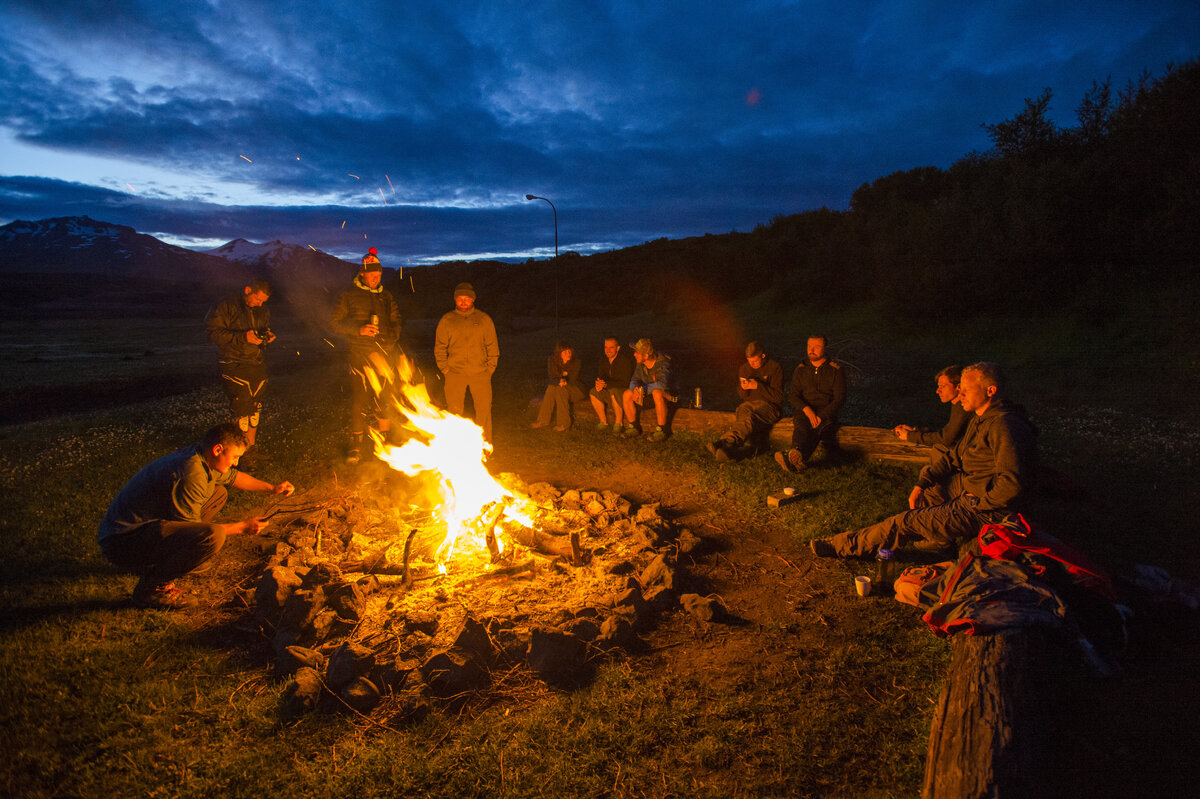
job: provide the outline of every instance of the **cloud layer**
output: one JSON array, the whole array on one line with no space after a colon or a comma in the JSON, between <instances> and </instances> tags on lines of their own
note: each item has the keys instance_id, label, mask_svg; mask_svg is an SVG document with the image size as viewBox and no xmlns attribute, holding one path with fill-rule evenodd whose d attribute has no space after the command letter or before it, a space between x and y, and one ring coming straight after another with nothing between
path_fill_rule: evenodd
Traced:
<instances>
[{"instance_id":1,"label":"cloud layer","mask_svg":"<svg viewBox=\"0 0 1200 799\"><path fill-rule=\"evenodd\" d=\"M1063 125L1094 80L1126 81L1200 54L1200 6L1193 2L1102 0L1086 4L1006 1L973 4L857 2L524 2L463 11L435 2L69 2L9 2L0 16L0 220L86 214L182 242L283 239L353 256L370 243L404 261L553 254L553 220L545 203L524 201L526 192L551 198L558 211L560 249L588 252L660 238L746 230L775 216L824 206L842 208L857 185L897 170L951 161L989 145L980 124L1008 119L1046 86L1055 90L1054 117Z\"/></svg>"}]
</instances>

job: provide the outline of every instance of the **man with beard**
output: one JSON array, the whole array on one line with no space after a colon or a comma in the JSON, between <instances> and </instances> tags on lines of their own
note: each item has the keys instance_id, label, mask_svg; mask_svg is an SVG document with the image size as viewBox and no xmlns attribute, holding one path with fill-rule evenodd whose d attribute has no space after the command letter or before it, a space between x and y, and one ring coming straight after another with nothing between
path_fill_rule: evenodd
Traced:
<instances>
[{"instance_id":1,"label":"man with beard","mask_svg":"<svg viewBox=\"0 0 1200 799\"><path fill-rule=\"evenodd\" d=\"M455 309L443 315L436 326L434 355L437 366L445 377L444 392L448 411L459 416L464 415L466 394L469 389L475 411L475 423L482 429L485 441L492 442L492 391L491 378L497 367L500 352L494 323L489 315L475 308L476 294L471 283L459 283L453 293Z\"/></svg>"},{"instance_id":2,"label":"man with beard","mask_svg":"<svg viewBox=\"0 0 1200 799\"><path fill-rule=\"evenodd\" d=\"M785 472L798 472L806 468L809 459L822 439L830 446L837 424L837 413L845 402L846 392L845 377L840 365L829 359L826 352L827 340L823 334L808 337L806 347L807 359L795 368L788 395L794 413L792 447L785 452L776 452L775 460Z\"/></svg>"},{"instance_id":3,"label":"man with beard","mask_svg":"<svg viewBox=\"0 0 1200 799\"><path fill-rule=\"evenodd\" d=\"M400 335L401 317L395 299L382 285L382 267L373 246L363 258L361 267L351 287L339 295L331 320L333 328L348 340L351 396L350 442L347 457L348 463L357 463L360 459L369 416L374 415L380 436L386 434L391 426L367 370L372 370L371 359L383 357L389 366L393 366L394 352Z\"/></svg>"},{"instance_id":4,"label":"man with beard","mask_svg":"<svg viewBox=\"0 0 1200 799\"><path fill-rule=\"evenodd\" d=\"M225 298L211 309L204 319L208 338L217 346L223 387L230 402L232 419L246 435L247 447L253 447L261 419L262 401L268 380L262 349L277 338L270 330L270 312L265 306L270 296L270 287L267 281L259 279L247 284L241 293Z\"/></svg>"}]
</instances>

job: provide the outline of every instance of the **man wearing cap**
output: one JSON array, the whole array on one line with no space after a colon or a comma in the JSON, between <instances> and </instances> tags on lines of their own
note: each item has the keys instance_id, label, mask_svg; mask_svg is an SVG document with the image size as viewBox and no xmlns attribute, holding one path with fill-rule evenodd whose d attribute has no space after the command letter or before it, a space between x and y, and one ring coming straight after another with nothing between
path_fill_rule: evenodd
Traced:
<instances>
[{"instance_id":1,"label":"man wearing cap","mask_svg":"<svg viewBox=\"0 0 1200 799\"><path fill-rule=\"evenodd\" d=\"M634 344L635 369L628 388L624 393L623 400L626 422L623 434L627 437L638 436L637 422L639 418L638 412L643 405L646 395L650 394L654 403L657 427L648 437L653 442L663 442L667 436L666 429L669 403L677 403L678 397L669 356L655 350L651 340L642 337Z\"/></svg>"},{"instance_id":2,"label":"man wearing cap","mask_svg":"<svg viewBox=\"0 0 1200 799\"><path fill-rule=\"evenodd\" d=\"M382 267L373 246L363 258L361 267L351 287L339 294L331 320L333 329L348 340L351 393L350 443L347 458L349 462L356 463L360 460L369 413L375 416L379 433L384 434L390 430L390 423L383 411L369 375L374 369L371 365L372 358L382 358L391 365L400 333L401 317L395 299L382 285Z\"/></svg>"},{"instance_id":3,"label":"man wearing cap","mask_svg":"<svg viewBox=\"0 0 1200 799\"><path fill-rule=\"evenodd\" d=\"M249 448L254 445L261 418L262 401L268 380L262 349L277 338L270 330L270 311L264 306L271 295L268 281L259 279L245 286L241 292L227 297L210 309L205 319L207 336L218 348L222 384L230 403L232 420L245 433Z\"/></svg>"},{"instance_id":4,"label":"man wearing cap","mask_svg":"<svg viewBox=\"0 0 1200 799\"><path fill-rule=\"evenodd\" d=\"M466 392L470 390L475 412L475 423L482 429L486 441L492 441L492 426L491 409L492 393L491 378L497 367L500 352L494 324L490 316L474 307L476 295L471 283L461 283L454 289L453 298L456 308L442 316L436 328L434 354L437 367L445 377L444 389L448 412L461 416L464 412Z\"/></svg>"},{"instance_id":5,"label":"man wearing cap","mask_svg":"<svg viewBox=\"0 0 1200 799\"><path fill-rule=\"evenodd\" d=\"M738 379L739 383L738 392L743 401L736 409L734 425L716 441L707 445L707 449L717 460L728 461L731 453L756 436L767 433L782 415L783 391L783 370L776 361L768 359L765 351L755 340L747 345L745 352L746 360L739 368Z\"/></svg>"}]
</instances>

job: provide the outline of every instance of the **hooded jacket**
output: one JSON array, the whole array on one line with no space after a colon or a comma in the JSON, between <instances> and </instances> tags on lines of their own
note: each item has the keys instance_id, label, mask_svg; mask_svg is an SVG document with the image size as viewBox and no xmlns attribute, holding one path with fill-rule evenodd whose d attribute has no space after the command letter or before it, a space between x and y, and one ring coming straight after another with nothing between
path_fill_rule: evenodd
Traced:
<instances>
[{"instance_id":1,"label":"hooded jacket","mask_svg":"<svg viewBox=\"0 0 1200 799\"><path fill-rule=\"evenodd\" d=\"M1035 437L1033 428L1023 407L1002 399L994 399L982 416L973 414L962 437L954 447L943 452L921 470L917 485L924 489L940 484L945 484L956 478L960 494L968 492L978 497L977 511L1023 511L1032 487L1035 452Z\"/></svg>"}]
</instances>

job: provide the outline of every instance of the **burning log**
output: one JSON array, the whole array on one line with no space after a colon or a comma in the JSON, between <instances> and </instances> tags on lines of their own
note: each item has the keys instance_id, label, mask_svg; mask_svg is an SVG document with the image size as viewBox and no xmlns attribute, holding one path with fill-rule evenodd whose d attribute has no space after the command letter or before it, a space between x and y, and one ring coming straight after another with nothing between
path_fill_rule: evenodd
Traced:
<instances>
[{"instance_id":1,"label":"burning log","mask_svg":"<svg viewBox=\"0 0 1200 799\"><path fill-rule=\"evenodd\" d=\"M513 539L518 543L538 553L552 557L561 557L574 563L574 551L570 542L563 542L561 538L528 528L515 531L512 535Z\"/></svg>"}]
</instances>

